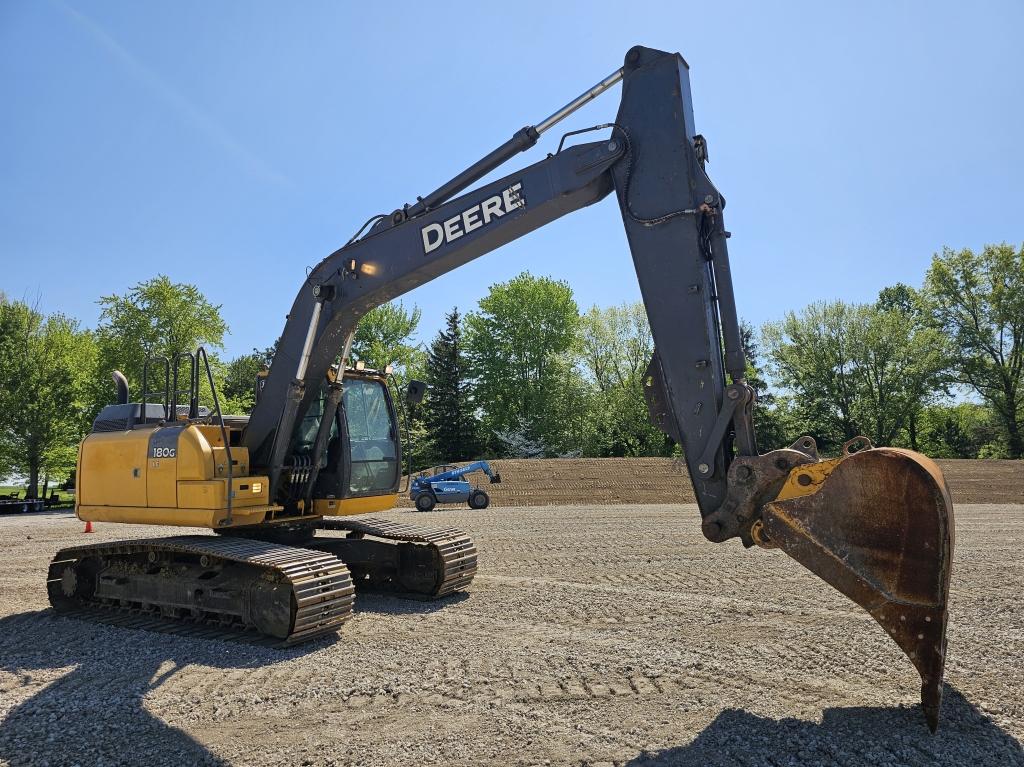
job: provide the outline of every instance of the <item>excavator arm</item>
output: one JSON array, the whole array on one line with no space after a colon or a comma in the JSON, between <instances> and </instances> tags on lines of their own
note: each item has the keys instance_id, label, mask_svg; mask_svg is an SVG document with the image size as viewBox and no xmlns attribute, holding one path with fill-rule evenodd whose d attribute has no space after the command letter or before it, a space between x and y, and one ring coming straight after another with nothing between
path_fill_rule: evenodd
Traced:
<instances>
[{"instance_id":1,"label":"excavator arm","mask_svg":"<svg viewBox=\"0 0 1024 767\"><path fill-rule=\"evenodd\" d=\"M629 50L623 67L539 124L521 129L509 141L429 195L368 222L369 231L328 256L310 272L291 309L273 364L243 437L255 467L269 475L272 499L311 498L317 472L298 474L305 486L289 487L290 448L297 425L315 402L325 404L311 465L322 464L329 429L341 396L336 383L325 383L328 369L347 354L359 319L374 308L554 220L615 193L656 347L646 378L647 399L653 421L682 447L707 538L718 543L738 536L744 544L781 549L869 611L912 660L922 676L922 700L929 725L936 728L945 653L946 608L953 534L952 508L941 473L929 459L908 451L870 447L866 440L845 446L840 458L822 461L810 437L761 456L756 447L752 417L754 392L747 383L723 219L725 200L706 175L707 145L694 126L687 65L679 55L638 47ZM542 133L621 80L620 109L603 140L562 147L539 162L465 193L466 189L518 153L534 145Z\"/></svg>"}]
</instances>

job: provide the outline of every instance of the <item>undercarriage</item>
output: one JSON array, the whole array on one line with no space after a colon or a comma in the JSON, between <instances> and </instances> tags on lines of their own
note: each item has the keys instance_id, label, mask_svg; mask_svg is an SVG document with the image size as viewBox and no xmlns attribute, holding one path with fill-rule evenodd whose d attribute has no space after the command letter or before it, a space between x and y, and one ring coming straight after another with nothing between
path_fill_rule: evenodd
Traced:
<instances>
[{"instance_id":1,"label":"undercarriage","mask_svg":"<svg viewBox=\"0 0 1024 767\"><path fill-rule=\"evenodd\" d=\"M51 604L57 612L102 622L216 638L242 639L266 644L293 645L337 631L352 615L355 590L375 590L415 599L438 599L468 586L476 572L476 548L471 538L455 529L433 530L377 518L321 521L318 528L331 533L314 538L303 548L258 539L259 530L246 531L246 537L201 535L114 542L66 548L57 553L50 566L47 585Z\"/></svg>"}]
</instances>

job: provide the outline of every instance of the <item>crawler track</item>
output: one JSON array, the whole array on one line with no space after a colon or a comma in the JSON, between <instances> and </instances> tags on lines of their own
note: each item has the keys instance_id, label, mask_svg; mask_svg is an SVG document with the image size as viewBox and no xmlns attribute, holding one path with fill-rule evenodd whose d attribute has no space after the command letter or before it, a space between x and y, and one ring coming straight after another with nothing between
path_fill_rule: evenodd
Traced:
<instances>
[{"instance_id":1,"label":"crawler track","mask_svg":"<svg viewBox=\"0 0 1024 767\"><path fill-rule=\"evenodd\" d=\"M58 613L124 626L222 639L239 639L262 644L293 645L337 630L351 615L355 589L348 569L340 560L323 552L243 539L202 536L182 536L69 547L59 551L50 564L47 585L50 603Z\"/></svg>"},{"instance_id":2,"label":"crawler track","mask_svg":"<svg viewBox=\"0 0 1024 767\"><path fill-rule=\"evenodd\" d=\"M373 539L411 544L417 549L428 548L432 556L398 556L391 570L384 576L381 570L371 568L365 571L368 586L396 591L401 595L424 599L440 598L467 587L477 572L477 548L472 538L457 528L428 528L376 517L324 519L317 525L320 530L349 532L346 538L317 537L311 545L317 549L334 553L352 567L358 574L363 568L351 558L361 559L360 541L373 545Z\"/></svg>"}]
</instances>

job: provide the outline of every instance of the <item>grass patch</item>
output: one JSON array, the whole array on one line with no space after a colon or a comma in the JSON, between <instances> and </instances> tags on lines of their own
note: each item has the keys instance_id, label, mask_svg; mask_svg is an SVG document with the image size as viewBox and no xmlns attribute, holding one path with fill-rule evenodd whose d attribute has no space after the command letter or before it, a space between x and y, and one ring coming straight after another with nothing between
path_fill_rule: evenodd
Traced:
<instances>
[{"instance_id":1,"label":"grass patch","mask_svg":"<svg viewBox=\"0 0 1024 767\"><path fill-rule=\"evenodd\" d=\"M26 487L23 485L0 485L0 497L5 497L16 492L19 499L24 499ZM56 488L52 488L46 492L48 497L51 492L56 492L59 499L62 504L73 504L75 499L75 495L73 491L64 491Z\"/></svg>"}]
</instances>

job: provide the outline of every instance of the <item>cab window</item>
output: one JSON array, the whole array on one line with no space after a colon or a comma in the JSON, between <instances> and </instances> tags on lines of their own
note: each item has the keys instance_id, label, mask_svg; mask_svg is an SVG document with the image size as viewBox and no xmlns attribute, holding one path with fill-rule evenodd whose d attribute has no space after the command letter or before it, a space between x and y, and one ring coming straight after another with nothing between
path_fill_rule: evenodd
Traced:
<instances>
[{"instance_id":1,"label":"cab window","mask_svg":"<svg viewBox=\"0 0 1024 767\"><path fill-rule=\"evenodd\" d=\"M383 492L392 492L398 478L398 448L396 442L396 430L393 425L384 382L353 377L344 379L343 402L350 448L351 470L347 496L379 494Z\"/></svg>"}]
</instances>

